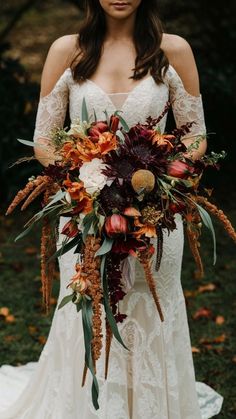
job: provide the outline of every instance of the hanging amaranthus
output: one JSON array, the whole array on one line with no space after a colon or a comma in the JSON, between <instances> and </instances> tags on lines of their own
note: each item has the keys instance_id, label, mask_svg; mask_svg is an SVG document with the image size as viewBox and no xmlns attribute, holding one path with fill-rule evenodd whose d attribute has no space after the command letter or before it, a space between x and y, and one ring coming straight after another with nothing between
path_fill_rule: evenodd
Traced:
<instances>
[{"instance_id":1,"label":"hanging amaranthus","mask_svg":"<svg viewBox=\"0 0 236 419\"><path fill-rule=\"evenodd\" d=\"M27 206L43 192L47 189L48 185L52 182L51 178L47 176L38 176L37 178L28 182L24 189L19 191L8 208L6 214L7 215L11 214L18 205L25 199L27 199L26 200L22 206L21 209L22 210L26 209Z\"/></svg>"},{"instance_id":2,"label":"hanging amaranthus","mask_svg":"<svg viewBox=\"0 0 236 419\"><path fill-rule=\"evenodd\" d=\"M95 252L99 249L100 245L101 238L89 234L86 238L84 250L84 260L82 266L82 273L89 282L90 283L87 294L91 297L92 301L93 317L92 321L93 325L92 353L94 365L96 368L96 361L100 358L102 346L102 319L101 321L102 313L101 306L102 302L103 292L102 294L100 275L100 257L95 257Z\"/></svg>"},{"instance_id":3,"label":"hanging amaranthus","mask_svg":"<svg viewBox=\"0 0 236 419\"><path fill-rule=\"evenodd\" d=\"M198 240L200 235L199 231L195 228L190 225L192 224L189 224L186 229L187 233L188 240L191 252L194 258L197 267L196 276L197 278L202 279L204 275L204 271L202 262L199 250L200 244Z\"/></svg>"},{"instance_id":4,"label":"hanging amaranthus","mask_svg":"<svg viewBox=\"0 0 236 419\"><path fill-rule=\"evenodd\" d=\"M198 196L197 195L196 200L198 203L203 205L210 213L216 217L217 217L230 237L236 242L236 232L231 223L227 217L222 210L218 209L215 204L210 203L206 197Z\"/></svg>"},{"instance_id":5,"label":"hanging amaranthus","mask_svg":"<svg viewBox=\"0 0 236 419\"><path fill-rule=\"evenodd\" d=\"M141 252L140 251L138 256L141 263L144 269L146 280L148 284L149 288L151 292L158 311L160 318L162 322L164 321L164 317L162 311L158 295L156 289L155 283L152 272L150 264L150 259L152 255L152 254L149 249L146 250Z\"/></svg>"}]
</instances>

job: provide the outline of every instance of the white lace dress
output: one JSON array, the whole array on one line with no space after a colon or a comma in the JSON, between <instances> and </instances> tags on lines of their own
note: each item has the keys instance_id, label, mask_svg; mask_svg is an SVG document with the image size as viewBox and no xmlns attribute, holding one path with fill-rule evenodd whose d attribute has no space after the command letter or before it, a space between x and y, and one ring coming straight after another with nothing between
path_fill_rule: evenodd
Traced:
<instances>
[{"instance_id":1,"label":"white lace dress","mask_svg":"<svg viewBox=\"0 0 236 419\"><path fill-rule=\"evenodd\" d=\"M127 313L128 317L119 327L122 338L131 351L126 351L113 339L111 350L108 379L104 381L104 357L99 361L97 371L100 388L100 410L94 411L91 399L91 379L88 374L85 387L81 388L82 373L84 364L84 353L81 315L73 304L69 304L60 310L56 309L48 338L38 362L32 362L20 367L2 366L0 370L0 419L182 419L206 419L218 414L221 409L223 397L204 383L196 382L192 356L185 301L180 278L183 246L183 228L181 216L176 216L177 229L169 235L164 234L164 252L160 270L155 274L157 287L165 321L161 322L139 264L135 262L135 284L121 304L121 312ZM195 97L187 93L179 76L173 67L169 65L164 84L158 86L150 76L140 81L132 91L125 95L109 95L93 82L87 79L81 86L74 82L70 68L66 69L50 94L40 100L37 117L34 139L46 135L53 126L63 126L68 102L71 120L80 117L82 99L86 98L89 113L96 111L98 119L104 119L104 110L111 114L117 107L123 111L126 120L130 126L139 122L144 122L147 116L156 117L162 112L168 98L170 98L177 127L194 119L197 123L191 128L191 135L206 133L201 96ZM68 293L66 286L73 275L76 259L73 250L60 258L61 282L59 301ZM161 122L161 131L165 130L166 116ZM61 228L66 219L61 218Z\"/></svg>"}]
</instances>

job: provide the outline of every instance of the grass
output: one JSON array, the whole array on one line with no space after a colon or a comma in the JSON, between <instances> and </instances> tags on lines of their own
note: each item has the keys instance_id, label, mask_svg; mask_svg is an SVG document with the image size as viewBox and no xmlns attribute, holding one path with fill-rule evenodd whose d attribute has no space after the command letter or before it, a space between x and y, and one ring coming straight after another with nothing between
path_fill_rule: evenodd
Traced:
<instances>
[{"instance_id":1,"label":"grass","mask_svg":"<svg viewBox=\"0 0 236 419\"><path fill-rule=\"evenodd\" d=\"M208 384L225 397L222 413L217 417L231 419L236 418L236 402L235 398L236 390L235 378L236 370L236 339L235 334L236 302L235 273L236 275L235 249L232 243L216 222L218 260L215 267L211 267L212 251L212 245L207 231L202 236L202 253L206 269L206 273L203 280L194 279L194 264L186 246L183 264L182 281L186 299L192 346L199 351L193 354L197 380ZM1 280L0 285L0 311L4 306L10 310L8 316L0 314L0 335L1 343L0 364L10 364L17 365L37 360L43 347L49 330L58 292L59 282L56 278L53 294L51 315L47 316L43 313L41 305L40 278L39 232L15 243L14 238L21 229L26 214L20 217L8 218L2 217L0 265ZM211 313L210 318L204 317L194 320L194 315L198 309L203 307L207 308ZM196 292L200 286L209 284L213 284L213 291ZM229 216L236 224L236 211L228 211ZM215 322L217 316L223 316L225 322L220 325ZM220 336L222 342L216 343L211 341ZM205 343L200 342L205 338Z\"/></svg>"}]
</instances>

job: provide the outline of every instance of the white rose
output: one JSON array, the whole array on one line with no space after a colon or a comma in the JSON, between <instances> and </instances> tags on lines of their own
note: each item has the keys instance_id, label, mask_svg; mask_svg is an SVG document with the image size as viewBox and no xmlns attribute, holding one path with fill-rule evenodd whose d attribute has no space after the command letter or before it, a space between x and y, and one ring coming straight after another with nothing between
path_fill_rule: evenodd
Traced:
<instances>
[{"instance_id":1,"label":"white rose","mask_svg":"<svg viewBox=\"0 0 236 419\"><path fill-rule=\"evenodd\" d=\"M102 169L106 168L106 165L103 163L101 159L95 158L92 161L83 163L83 164L80 169L80 173L79 177L81 181L83 181L85 189L86 189L87 193L92 194L97 191L101 190L105 186L107 181L107 177L102 173Z\"/></svg>"},{"instance_id":2,"label":"white rose","mask_svg":"<svg viewBox=\"0 0 236 419\"><path fill-rule=\"evenodd\" d=\"M91 126L89 124L85 122L80 122L78 119L71 124L70 129L67 133L68 136L73 135L78 136L82 138L85 138L86 136L86 129Z\"/></svg>"}]
</instances>

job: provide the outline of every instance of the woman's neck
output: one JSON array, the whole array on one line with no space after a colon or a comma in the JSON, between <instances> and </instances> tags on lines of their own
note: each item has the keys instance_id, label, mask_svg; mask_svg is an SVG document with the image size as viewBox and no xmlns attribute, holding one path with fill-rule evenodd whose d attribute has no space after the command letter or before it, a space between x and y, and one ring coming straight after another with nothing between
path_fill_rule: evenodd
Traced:
<instances>
[{"instance_id":1,"label":"woman's neck","mask_svg":"<svg viewBox=\"0 0 236 419\"><path fill-rule=\"evenodd\" d=\"M134 27L135 23L135 14L134 14L125 19L121 20L112 18L113 17L107 16L106 20L107 26L106 40L109 41L117 41L124 40L128 41L133 40Z\"/></svg>"}]
</instances>

